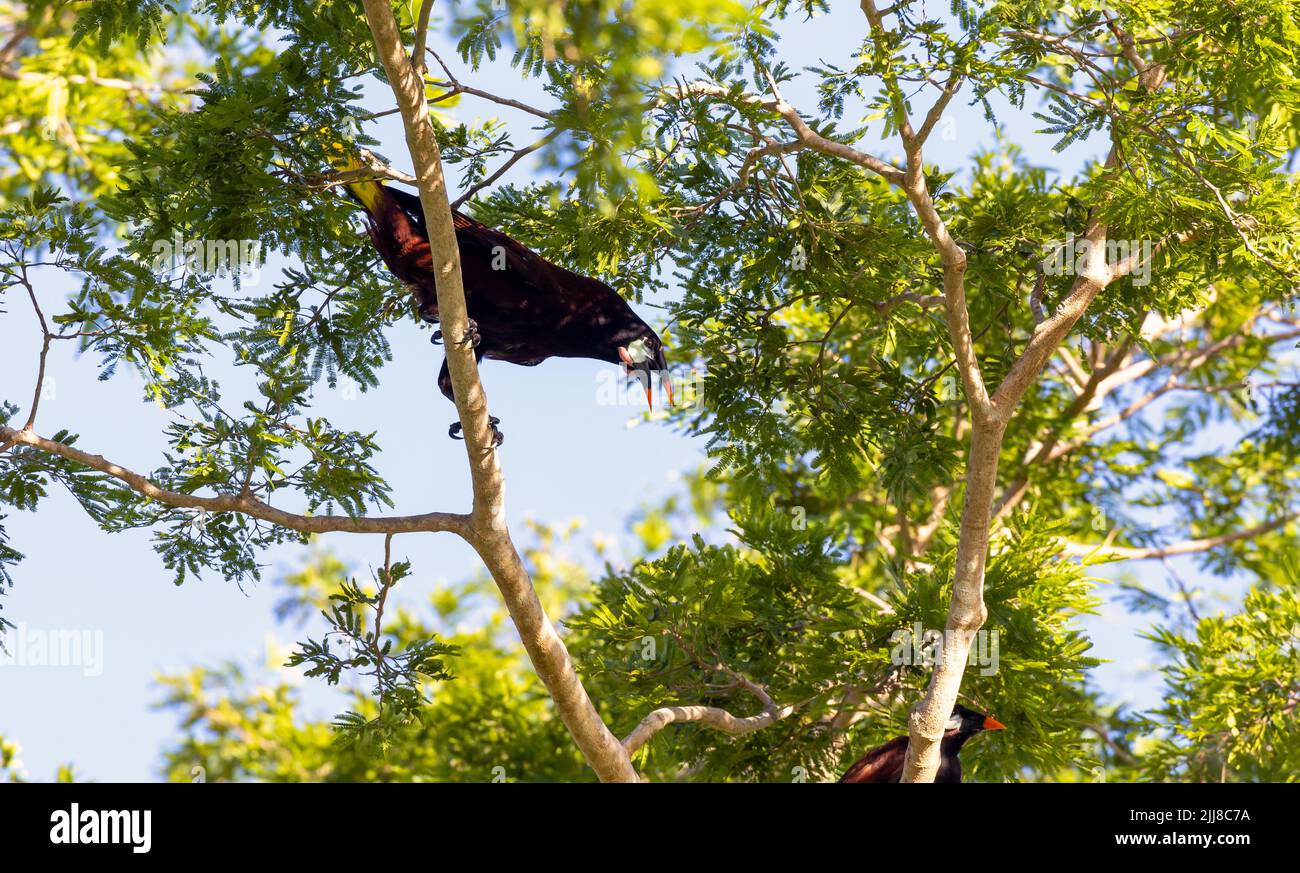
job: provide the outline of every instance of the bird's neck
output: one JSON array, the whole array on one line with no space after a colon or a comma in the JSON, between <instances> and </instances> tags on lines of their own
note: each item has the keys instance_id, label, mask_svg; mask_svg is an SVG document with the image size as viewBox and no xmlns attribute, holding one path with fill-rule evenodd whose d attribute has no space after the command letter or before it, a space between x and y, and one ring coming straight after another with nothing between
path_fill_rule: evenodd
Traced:
<instances>
[{"instance_id":1,"label":"bird's neck","mask_svg":"<svg viewBox=\"0 0 1300 873\"><path fill-rule=\"evenodd\" d=\"M946 731L942 740L942 750L949 751L954 754L958 753L966 741L971 738L974 734L969 732L963 732L959 730L954 730L950 731Z\"/></svg>"}]
</instances>

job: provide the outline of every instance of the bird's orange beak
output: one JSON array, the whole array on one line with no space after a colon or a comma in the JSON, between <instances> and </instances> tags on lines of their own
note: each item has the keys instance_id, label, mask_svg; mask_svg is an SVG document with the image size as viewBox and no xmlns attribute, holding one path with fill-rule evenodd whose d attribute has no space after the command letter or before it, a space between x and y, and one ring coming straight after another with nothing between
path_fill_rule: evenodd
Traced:
<instances>
[{"instance_id":1,"label":"bird's orange beak","mask_svg":"<svg viewBox=\"0 0 1300 873\"><path fill-rule=\"evenodd\" d=\"M675 407L675 401L671 375L667 370L661 371L661 381L666 391L669 405Z\"/></svg>"},{"instance_id":2,"label":"bird's orange beak","mask_svg":"<svg viewBox=\"0 0 1300 873\"><path fill-rule=\"evenodd\" d=\"M983 727L984 730L1000 730L1005 729L1005 725L1001 723L992 717L986 716L984 720Z\"/></svg>"},{"instance_id":3,"label":"bird's orange beak","mask_svg":"<svg viewBox=\"0 0 1300 873\"><path fill-rule=\"evenodd\" d=\"M644 379L639 374L637 378L643 382L648 408L653 410L653 402L652 379L647 364L638 365L624 346L618 346L618 354L626 369L627 374L632 375L639 367L644 373ZM672 403L672 393L671 386L668 387L670 404Z\"/></svg>"}]
</instances>

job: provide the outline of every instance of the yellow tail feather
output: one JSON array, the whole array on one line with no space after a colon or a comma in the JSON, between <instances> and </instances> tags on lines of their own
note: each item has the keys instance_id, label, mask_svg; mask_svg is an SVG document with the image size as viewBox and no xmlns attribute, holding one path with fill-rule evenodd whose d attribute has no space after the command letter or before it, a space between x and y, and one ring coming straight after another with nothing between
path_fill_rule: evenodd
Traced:
<instances>
[{"instance_id":1,"label":"yellow tail feather","mask_svg":"<svg viewBox=\"0 0 1300 873\"><path fill-rule=\"evenodd\" d=\"M347 189L358 199L367 210L375 210L380 202L380 191L383 186L381 182L374 180L363 180L346 184ZM336 170L345 171L365 169L365 165L361 163L355 152L347 152L342 143L334 143L335 154L331 156L331 163Z\"/></svg>"}]
</instances>

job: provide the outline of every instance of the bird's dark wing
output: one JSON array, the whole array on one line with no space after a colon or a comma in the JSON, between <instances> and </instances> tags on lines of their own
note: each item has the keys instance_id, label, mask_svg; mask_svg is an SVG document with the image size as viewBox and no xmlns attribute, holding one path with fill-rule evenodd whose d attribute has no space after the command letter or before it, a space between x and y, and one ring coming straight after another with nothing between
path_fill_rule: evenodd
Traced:
<instances>
[{"instance_id":1,"label":"bird's dark wing","mask_svg":"<svg viewBox=\"0 0 1300 873\"><path fill-rule=\"evenodd\" d=\"M536 284L533 274L541 263L553 266L512 238L457 211L453 213L453 221L462 258L504 258L503 268L516 271L518 278L528 284ZM428 233L423 214L422 206L418 196L388 185L387 190L401 208L417 226L421 234L427 239Z\"/></svg>"},{"instance_id":2,"label":"bird's dark wing","mask_svg":"<svg viewBox=\"0 0 1300 873\"><path fill-rule=\"evenodd\" d=\"M842 783L896 783L900 781L903 772L908 742L906 735L894 739L870 751L852 765L838 781Z\"/></svg>"},{"instance_id":3,"label":"bird's dark wing","mask_svg":"<svg viewBox=\"0 0 1300 873\"><path fill-rule=\"evenodd\" d=\"M462 253L490 258L503 256L507 269L519 271L526 282L534 278L532 274L543 264L553 266L514 239L459 212L454 212L453 219Z\"/></svg>"},{"instance_id":4,"label":"bird's dark wing","mask_svg":"<svg viewBox=\"0 0 1300 873\"><path fill-rule=\"evenodd\" d=\"M384 189L393 199L402 210L418 228L420 234L427 240L428 232L423 213L422 205L418 197L398 188L385 185Z\"/></svg>"},{"instance_id":5,"label":"bird's dark wing","mask_svg":"<svg viewBox=\"0 0 1300 873\"><path fill-rule=\"evenodd\" d=\"M614 290L603 283L553 264L507 235L461 213L453 212L467 306L481 338L479 349L484 357L532 366L552 356L587 357L617 363L616 347L653 333ZM425 317L436 321L437 313L426 227L419 197L394 187L376 185L383 196L376 198L395 215L382 228L403 225L422 238L422 268L427 262L429 271L404 271L413 278L407 280L386 254L390 269L418 288ZM382 251L393 247L391 239L376 239Z\"/></svg>"}]
</instances>

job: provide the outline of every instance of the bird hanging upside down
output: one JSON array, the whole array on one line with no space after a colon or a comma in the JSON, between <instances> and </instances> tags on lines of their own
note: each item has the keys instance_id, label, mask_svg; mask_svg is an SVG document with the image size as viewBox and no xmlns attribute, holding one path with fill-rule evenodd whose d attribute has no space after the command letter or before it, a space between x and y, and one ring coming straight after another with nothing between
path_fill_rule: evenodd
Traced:
<instances>
[{"instance_id":1,"label":"bird hanging upside down","mask_svg":"<svg viewBox=\"0 0 1300 873\"><path fill-rule=\"evenodd\" d=\"M976 734L985 730L1000 730L1006 726L992 718L956 704L941 741L941 763L934 781L938 783L961 783L962 769L958 754L965 742ZM900 736L870 751L853 764L838 781L842 783L898 783L902 777L908 744L908 736Z\"/></svg>"},{"instance_id":2,"label":"bird hanging upside down","mask_svg":"<svg viewBox=\"0 0 1300 873\"><path fill-rule=\"evenodd\" d=\"M652 405L652 372L659 372L671 405L673 396L661 339L613 289L603 283L552 264L513 239L458 212L453 212L470 327L466 340L474 343L476 358L500 360L532 367L551 357L590 358L623 366L626 375L635 375L644 388L648 404ZM439 321L432 253L419 197L376 181L361 181L347 184L348 193L365 209L370 237L390 271L417 294L421 318L433 324ZM439 389L454 402L448 364L444 359L438 378ZM448 435L459 439L460 421L452 423ZM495 445L503 439L492 418ZM352 163L340 169L355 169L361 165ZM433 342L441 340L441 331L435 331Z\"/></svg>"}]
</instances>

